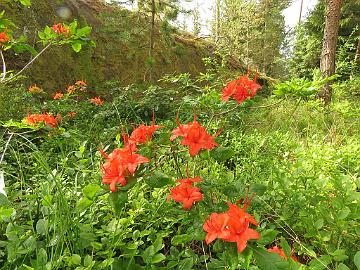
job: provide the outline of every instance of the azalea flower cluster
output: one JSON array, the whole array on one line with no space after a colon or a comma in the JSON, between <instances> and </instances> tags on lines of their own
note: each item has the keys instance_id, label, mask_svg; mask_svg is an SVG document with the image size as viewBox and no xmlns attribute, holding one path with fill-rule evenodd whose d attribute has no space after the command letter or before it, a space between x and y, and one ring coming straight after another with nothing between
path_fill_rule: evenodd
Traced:
<instances>
[{"instance_id":1,"label":"azalea flower cluster","mask_svg":"<svg viewBox=\"0 0 360 270\"><path fill-rule=\"evenodd\" d=\"M194 121L187 124L188 125L183 125L179 123L177 118L178 127L171 131L172 135L170 139L172 141L179 137L183 137L181 144L189 147L190 156L194 156L198 154L201 149L208 149L208 150L212 149L218 145L214 140L217 135L212 136L208 134L205 128L199 124L196 120L196 116L194 116Z\"/></svg>"},{"instance_id":2,"label":"azalea flower cluster","mask_svg":"<svg viewBox=\"0 0 360 270\"><path fill-rule=\"evenodd\" d=\"M89 98L89 102L99 106L102 106L104 104L104 100L103 100L99 97L95 97L90 99Z\"/></svg>"},{"instance_id":3,"label":"azalea flower cluster","mask_svg":"<svg viewBox=\"0 0 360 270\"><path fill-rule=\"evenodd\" d=\"M68 26L66 26L61 23L56 23L58 24L54 24L51 28L55 33L61 35L65 35L69 34L70 30Z\"/></svg>"},{"instance_id":4,"label":"azalea flower cluster","mask_svg":"<svg viewBox=\"0 0 360 270\"><path fill-rule=\"evenodd\" d=\"M124 147L113 150L111 154L108 155L102 150L99 151L106 160L106 161L101 167L103 174L102 182L105 184L109 184L111 192L116 192L117 190L116 184L119 184L124 187L127 183L127 178L134 175L138 166L141 164L150 162L149 159L136 153L138 145L143 144L151 140L153 133L161 127L155 124L153 118L153 122L151 126L142 125L135 129L133 131L130 137L123 135L124 141Z\"/></svg>"},{"instance_id":5,"label":"azalea flower cluster","mask_svg":"<svg viewBox=\"0 0 360 270\"><path fill-rule=\"evenodd\" d=\"M29 124L30 125L35 126L42 123L51 127L51 128L55 128L58 123L58 121L61 121L61 117L62 116L58 115L55 117L51 114L44 113L40 114L33 114L29 115L24 119L25 123Z\"/></svg>"},{"instance_id":6,"label":"azalea flower cluster","mask_svg":"<svg viewBox=\"0 0 360 270\"><path fill-rule=\"evenodd\" d=\"M0 33L0 45L3 45L9 42L10 42L11 39L10 38L5 31L1 32Z\"/></svg>"},{"instance_id":7,"label":"azalea flower cluster","mask_svg":"<svg viewBox=\"0 0 360 270\"><path fill-rule=\"evenodd\" d=\"M170 190L169 200L171 197L174 201L179 202L183 204L183 209L187 210L191 209L192 205L196 202L200 202L203 198L203 194L201 192L200 188L194 186L193 184L197 182L201 182L203 180L198 176L194 178L188 178L176 180L181 184L171 189Z\"/></svg>"},{"instance_id":8,"label":"azalea flower cluster","mask_svg":"<svg viewBox=\"0 0 360 270\"><path fill-rule=\"evenodd\" d=\"M35 84L36 85L33 85L28 88L28 92L32 94L38 94L43 93L43 89L39 87Z\"/></svg>"},{"instance_id":9,"label":"azalea flower cluster","mask_svg":"<svg viewBox=\"0 0 360 270\"><path fill-rule=\"evenodd\" d=\"M230 97L237 101L238 104L240 104L247 99L250 98L254 97L256 93L261 87L260 85L256 83L257 78L256 74L253 80L249 79L248 75L244 75L239 78L239 79L231 81L232 82L228 83L222 91L222 97L221 97L223 101L228 101Z\"/></svg>"},{"instance_id":10,"label":"azalea flower cluster","mask_svg":"<svg viewBox=\"0 0 360 270\"><path fill-rule=\"evenodd\" d=\"M250 224L257 226L257 223L253 216L245 212L250 202L249 201L244 204L243 208L241 208L235 204L228 203L229 210L223 213L212 213L209 218L204 224L203 228L207 233L205 240L207 244L211 243L217 238L222 240L226 242L232 242L236 243L238 252L242 252L246 247L248 240L260 238L260 234L255 230L250 228Z\"/></svg>"}]
</instances>

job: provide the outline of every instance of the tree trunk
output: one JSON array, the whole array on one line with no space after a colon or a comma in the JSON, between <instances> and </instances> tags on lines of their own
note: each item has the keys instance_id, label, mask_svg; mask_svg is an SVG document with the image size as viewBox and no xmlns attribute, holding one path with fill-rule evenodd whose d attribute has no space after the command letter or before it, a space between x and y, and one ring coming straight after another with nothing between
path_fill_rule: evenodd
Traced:
<instances>
[{"instance_id":1,"label":"tree trunk","mask_svg":"<svg viewBox=\"0 0 360 270\"><path fill-rule=\"evenodd\" d=\"M341 0L326 0L325 28L324 29L323 43L320 62L320 69L324 77L328 77L335 74L335 63L336 47L337 43L339 26L341 6ZM332 89L330 84L326 84L322 89L318 96L324 100L325 104L327 104L331 101L332 93Z\"/></svg>"},{"instance_id":2,"label":"tree trunk","mask_svg":"<svg viewBox=\"0 0 360 270\"><path fill-rule=\"evenodd\" d=\"M359 62L360 58L360 35L358 38L358 42L357 49L355 55L355 59L354 59L356 64Z\"/></svg>"},{"instance_id":3,"label":"tree trunk","mask_svg":"<svg viewBox=\"0 0 360 270\"><path fill-rule=\"evenodd\" d=\"M152 81L153 58L154 44L155 26L155 21L156 11L155 0L151 0L151 22L150 37L149 56L149 65L150 63L149 72L149 80Z\"/></svg>"}]
</instances>

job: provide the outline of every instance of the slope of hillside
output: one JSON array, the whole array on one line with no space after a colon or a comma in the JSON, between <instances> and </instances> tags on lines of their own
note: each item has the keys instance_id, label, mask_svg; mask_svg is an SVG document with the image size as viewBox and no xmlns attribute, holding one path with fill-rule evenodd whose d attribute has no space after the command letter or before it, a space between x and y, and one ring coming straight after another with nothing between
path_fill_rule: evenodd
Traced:
<instances>
[{"instance_id":1,"label":"slope of hillside","mask_svg":"<svg viewBox=\"0 0 360 270\"><path fill-rule=\"evenodd\" d=\"M32 0L32 8L26 8L13 4L0 4L0 9L5 9L7 15L13 19L19 26L19 32L26 32L31 42L35 47L40 48L36 41L36 29L40 29L44 26L63 21L57 14L64 9L70 11L67 21L77 19L81 26L88 25L93 27L92 39L96 42L96 48L85 48L79 53L75 53L69 48L52 48L39 58L27 72L29 85L35 83L43 86L45 90L50 91L63 88L77 79L82 79L87 81L92 85L109 80L121 81L123 85L147 81L149 77L148 44L149 36L148 19L124 9L114 6L106 6L98 0L50 0L46 1L40 0ZM203 70L202 58L210 54L212 50L212 45L205 41L198 40L190 45L177 35L167 34L160 30L160 25L156 32L153 71L154 81L167 73L178 72L185 72L196 73ZM11 62L11 68L18 68L29 59L29 55L22 56L21 60L12 55L7 55ZM23 16L17 15L23 12Z\"/></svg>"}]
</instances>

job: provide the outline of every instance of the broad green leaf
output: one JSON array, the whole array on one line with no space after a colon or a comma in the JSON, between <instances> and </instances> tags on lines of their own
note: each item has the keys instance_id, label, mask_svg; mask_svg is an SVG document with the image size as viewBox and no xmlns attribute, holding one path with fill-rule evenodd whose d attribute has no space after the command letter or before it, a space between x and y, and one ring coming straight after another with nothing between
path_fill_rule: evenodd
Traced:
<instances>
[{"instance_id":1,"label":"broad green leaf","mask_svg":"<svg viewBox=\"0 0 360 270\"><path fill-rule=\"evenodd\" d=\"M282 237L280 241L280 245L283 250L284 251L286 256L289 257L291 256L291 248L287 241L286 242L285 238Z\"/></svg>"},{"instance_id":2,"label":"broad green leaf","mask_svg":"<svg viewBox=\"0 0 360 270\"><path fill-rule=\"evenodd\" d=\"M31 4L30 0L20 0L20 3L25 6L31 6Z\"/></svg>"},{"instance_id":3,"label":"broad green leaf","mask_svg":"<svg viewBox=\"0 0 360 270\"><path fill-rule=\"evenodd\" d=\"M357 268L360 269L360 251L357 251L354 257L354 262Z\"/></svg>"},{"instance_id":4,"label":"broad green leaf","mask_svg":"<svg viewBox=\"0 0 360 270\"><path fill-rule=\"evenodd\" d=\"M88 26L85 26L85 27L78 29L76 33L78 37L79 36L84 37L88 36L91 32L92 28Z\"/></svg>"},{"instance_id":5,"label":"broad green leaf","mask_svg":"<svg viewBox=\"0 0 360 270\"><path fill-rule=\"evenodd\" d=\"M27 251L28 252L30 253L31 252L34 250L35 250L36 246L36 240L34 236L30 236L29 238L25 240L23 244Z\"/></svg>"},{"instance_id":6,"label":"broad green leaf","mask_svg":"<svg viewBox=\"0 0 360 270\"><path fill-rule=\"evenodd\" d=\"M318 229L322 228L324 224L324 220L322 219L318 219L314 224L315 228Z\"/></svg>"},{"instance_id":7,"label":"broad green leaf","mask_svg":"<svg viewBox=\"0 0 360 270\"><path fill-rule=\"evenodd\" d=\"M150 175L149 175L144 178L146 183L151 187L154 188L160 188L171 183L172 183L171 178L167 175L161 172L155 172Z\"/></svg>"},{"instance_id":8,"label":"broad green leaf","mask_svg":"<svg viewBox=\"0 0 360 270\"><path fill-rule=\"evenodd\" d=\"M73 42L71 43L72 49L76 52L80 52L80 51L82 48L82 44L78 42Z\"/></svg>"},{"instance_id":9,"label":"broad green leaf","mask_svg":"<svg viewBox=\"0 0 360 270\"><path fill-rule=\"evenodd\" d=\"M350 211L349 207L344 207L343 209L339 211L338 216L338 218L342 220L343 219L344 219L349 215L351 211Z\"/></svg>"},{"instance_id":10,"label":"broad green leaf","mask_svg":"<svg viewBox=\"0 0 360 270\"><path fill-rule=\"evenodd\" d=\"M77 206L76 206L79 212L83 212L85 210L90 206L92 205L93 201L85 197L83 197L79 202L78 200Z\"/></svg>"},{"instance_id":11,"label":"broad green leaf","mask_svg":"<svg viewBox=\"0 0 360 270\"><path fill-rule=\"evenodd\" d=\"M192 239L190 235L184 234L180 235L177 235L172 238L171 243L173 245L175 245L184 244L188 242Z\"/></svg>"},{"instance_id":12,"label":"broad green leaf","mask_svg":"<svg viewBox=\"0 0 360 270\"><path fill-rule=\"evenodd\" d=\"M181 270L190 270L192 268L193 264L193 258L187 258L182 260L181 260L178 265L178 269Z\"/></svg>"},{"instance_id":13,"label":"broad green leaf","mask_svg":"<svg viewBox=\"0 0 360 270\"><path fill-rule=\"evenodd\" d=\"M155 254L154 246L152 245L150 246L144 250L143 254L142 252L142 257L145 262L145 263L150 264L152 259L152 258Z\"/></svg>"},{"instance_id":14,"label":"broad green leaf","mask_svg":"<svg viewBox=\"0 0 360 270\"><path fill-rule=\"evenodd\" d=\"M258 266L259 266L261 270L288 270L290 269L289 264L287 261L282 258L277 254L268 252L266 250L256 247L252 247L252 248L254 252L254 256Z\"/></svg>"},{"instance_id":15,"label":"broad green leaf","mask_svg":"<svg viewBox=\"0 0 360 270\"><path fill-rule=\"evenodd\" d=\"M163 240L161 237L158 237L154 243L153 245L154 247L154 251L157 252L159 251L164 247Z\"/></svg>"},{"instance_id":16,"label":"broad green leaf","mask_svg":"<svg viewBox=\"0 0 360 270\"><path fill-rule=\"evenodd\" d=\"M36 230L38 234L42 235L46 235L48 230L48 222L44 219L39 219L36 225Z\"/></svg>"},{"instance_id":17,"label":"broad green leaf","mask_svg":"<svg viewBox=\"0 0 360 270\"><path fill-rule=\"evenodd\" d=\"M40 248L37 252L37 256L36 261L37 261L37 265L41 265L41 266L46 264L48 259L46 250L44 248Z\"/></svg>"},{"instance_id":18,"label":"broad green leaf","mask_svg":"<svg viewBox=\"0 0 360 270\"><path fill-rule=\"evenodd\" d=\"M345 253L347 251L343 249L338 249L331 254L332 255L334 260L340 262L338 261L343 261L349 258L348 257Z\"/></svg>"},{"instance_id":19,"label":"broad green leaf","mask_svg":"<svg viewBox=\"0 0 360 270\"><path fill-rule=\"evenodd\" d=\"M220 147L215 148L210 152L210 156L216 160L216 161L221 162L225 161L228 159L229 159L235 155L235 153L231 148L227 147L218 146Z\"/></svg>"},{"instance_id":20,"label":"broad green leaf","mask_svg":"<svg viewBox=\"0 0 360 270\"><path fill-rule=\"evenodd\" d=\"M93 199L94 198L96 194L101 188L99 185L95 184L90 184L86 186L83 190L84 195L89 199Z\"/></svg>"},{"instance_id":21,"label":"broad green leaf","mask_svg":"<svg viewBox=\"0 0 360 270\"><path fill-rule=\"evenodd\" d=\"M330 264L332 260L330 256L326 255L324 255L319 258L315 258L312 260L311 261L309 265L310 269L311 270L321 270L326 269L329 264Z\"/></svg>"},{"instance_id":22,"label":"broad green leaf","mask_svg":"<svg viewBox=\"0 0 360 270\"><path fill-rule=\"evenodd\" d=\"M110 193L109 197L108 197L110 205L113 207L116 213L120 213L128 200L128 193L124 191L120 191L116 192Z\"/></svg>"},{"instance_id":23,"label":"broad green leaf","mask_svg":"<svg viewBox=\"0 0 360 270\"><path fill-rule=\"evenodd\" d=\"M341 263L337 266L336 270L350 270L350 268L348 268L345 264Z\"/></svg>"},{"instance_id":24,"label":"broad green leaf","mask_svg":"<svg viewBox=\"0 0 360 270\"><path fill-rule=\"evenodd\" d=\"M267 230L261 232L261 236L259 240L257 242L264 245L267 245L273 242L278 234L279 232L275 230L271 229L267 229Z\"/></svg>"},{"instance_id":25,"label":"broad green leaf","mask_svg":"<svg viewBox=\"0 0 360 270\"><path fill-rule=\"evenodd\" d=\"M93 265L93 261L91 256L90 255L86 255L84 259L84 262L83 263L85 267L91 267Z\"/></svg>"},{"instance_id":26,"label":"broad green leaf","mask_svg":"<svg viewBox=\"0 0 360 270\"><path fill-rule=\"evenodd\" d=\"M251 185L250 188L250 193L254 193L259 196L262 196L265 192L267 188L267 186L264 186L266 185L256 183L256 184Z\"/></svg>"},{"instance_id":27,"label":"broad green leaf","mask_svg":"<svg viewBox=\"0 0 360 270\"><path fill-rule=\"evenodd\" d=\"M166 256L165 255L161 253L158 253L154 255L151 260L151 264L155 264L160 262L166 259Z\"/></svg>"},{"instance_id":28,"label":"broad green leaf","mask_svg":"<svg viewBox=\"0 0 360 270\"><path fill-rule=\"evenodd\" d=\"M76 254L74 254L70 257L69 261L69 265L71 266L76 265L80 265L81 263L81 259L80 255Z\"/></svg>"}]
</instances>

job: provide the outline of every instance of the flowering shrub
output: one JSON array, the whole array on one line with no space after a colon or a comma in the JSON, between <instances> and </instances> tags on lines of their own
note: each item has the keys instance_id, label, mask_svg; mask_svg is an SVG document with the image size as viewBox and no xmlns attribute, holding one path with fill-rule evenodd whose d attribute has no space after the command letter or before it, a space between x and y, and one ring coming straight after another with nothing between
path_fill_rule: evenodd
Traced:
<instances>
[{"instance_id":1,"label":"flowering shrub","mask_svg":"<svg viewBox=\"0 0 360 270\"><path fill-rule=\"evenodd\" d=\"M56 118L51 114L44 113L40 114L36 114L28 115L24 120L27 124L35 126L40 124L44 124L50 126L51 128L55 128L58 123L58 119L59 121L61 118L60 114L59 116L58 114Z\"/></svg>"},{"instance_id":2,"label":"flowering shrub","mask_svg":"<svg viewBox=\"0 0 360 270\"><path fill-rule=\"evenodd\" d=\"M237 101L238 104L241 104L246 99L254 97L256 93L261 87L260 85L256 83L257 75L255 75L254 79L252 80L251 81L247 75L242 75L239 79L231 81L231 82L226 85L222 92L222 100L227 101L228 101L230 97Z\"/></svg>"}]
</instances>

